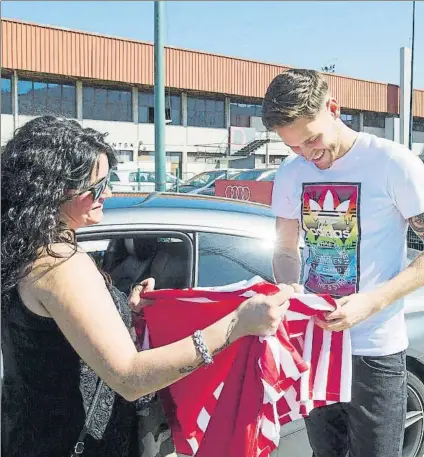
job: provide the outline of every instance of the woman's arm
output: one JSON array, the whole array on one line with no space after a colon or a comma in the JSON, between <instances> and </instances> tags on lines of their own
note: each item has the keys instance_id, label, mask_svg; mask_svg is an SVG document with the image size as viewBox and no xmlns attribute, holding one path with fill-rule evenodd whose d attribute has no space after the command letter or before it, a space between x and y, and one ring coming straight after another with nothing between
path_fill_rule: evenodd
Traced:
<instances>
[{"instance_id":1,"label":"woman's arm","mask_svg":"<svg viewBox=\"0 0 424 457\"><path fill-rule=\"evenodd\" d=\"M26 288L31 287L34 294L58 325L65 336L83 360L113 389L128 400L134 400L142 396L165 387L185 376L202 364L202 357L196 352L191 336L170 345L138 353L118 312L102 277L87 254L78 252L65 261L54 259L55 267L46 269L46 262L38 261L34 272L44 268L43 274L29 285L27 279ZM288 305L282 306L293 292L291 287L271 297L255 296L248 300L236 311L203 330L204 340L211 354L215 354L240 337L252 334L266 335L274 332Z\"/></svg>"}]
</instances>

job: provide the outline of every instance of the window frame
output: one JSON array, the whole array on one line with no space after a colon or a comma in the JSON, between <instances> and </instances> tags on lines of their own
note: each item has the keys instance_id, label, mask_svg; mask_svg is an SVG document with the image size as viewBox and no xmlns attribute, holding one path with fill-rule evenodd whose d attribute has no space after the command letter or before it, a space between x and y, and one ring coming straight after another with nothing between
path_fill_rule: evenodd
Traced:
<instances>
[{"instance_id":1,"label":"window frame","mask_svg":"<svg viewBox=\"0 0 424 457\"><path fill-rule=\"evenodd\" d=\"M90 84L84 84L83 81L82 94L82 111L83 119L90 120L110 122L133 122L133 100L131 87L127 88L117 86L113 86ZM122 102L120 96L118 101L114 100L109 101L112 95L126 93L129 98L129 105L127 104L125 108L126 114L126 119L118 119L113 116L109 116L109 107L115 107L115 113L120 114L124 111L120 107ZM106 91L104 103L99 100L96 100L96 91ZM104 106L105 117L96 116L96 108ZM92 97L89 99L85 97L86 89L91 89L93 92ZM90 110L91 114L88 114L88 109ZM116 112L117 107L119 108Z\"/></svg>"},{"instance_id":2,"label":"window frame","mask_svg":"<svg viewBox=\"0 0 424 457\"><path fill-rule=\"evenodd\" d=\"M17 108L19 115L32 116L46 115L50 114L71 119L77 119L77 93L76 82L72 80L35 77L23 75L24 76L19 77L17 83ZM39 84L44 84L45 95L43 101L43 105L37 104L36 91L37 90L35 86ZM22 102L20 97L28 94L32 94L28 99L30 102L30 108L29 112L22 108ZM60 87L60 98L49 96L49 92L52 85ZM20 87L21 83L31 83L31 88L26 92L20 94ZM59 112L53 110L54 106L49 106L49 100L55 102L60 101L60 108ZM69 98L65 96L65 88L72 88L73 97ZM68 104L73 107L71 115L65 108ZM35 109L39 106L43 107L41 110Z\"/></svg>"},{"instance_id":3,"label":"window frame","mask_svg":"<svg viewBox=\"0 0 424 457\"><path fill-rule=\"evenodd\" d=\"M3 80L11 82L10 83L10 112L9 109L5 110L3 109L6 104L5 101L9 102L9 94L6 98L4 94L8 94L9 93L6 89L3 93L3 86L1 89L1 114L12 115L13 115L13 95L12 93L13 91L12 76L6 75L1 75L1 79L3 84ZM6 107L9 108L9 106Z\"/></svg>"},{"instance_id":4,"label":"window frame","mask_svg":"<svg viewBox=\"0 0 424 457\"><path fill-rule=\"evenodd\" d=\"M137 103L138 115L137 124L150 124L154 123L154 92L143 89L139 89L137 97ZM179 93L171 93L165 93L165 113L166 119L171 121L170 125L175 125L182 126L182 95ZM140 105L140 96L144 96L149 96L149 104L144 104ZM140 115L141 111L140 108L147 108L146 116L146 120L140 120ZM178 118L178 122L173 123L173 113L177 117L176 113L178 113ZM174 108L174 102L178 104L178 108Z\"/></svg>"},{"instance_id":5,"label":"window frame","mask_svg":"<svg viewBox=\"0 0 424 457\"><path fill-rule=\"evenodd\" d=\"M230 99L230 127L237 127L250 128L250 123L252 117L257 117L261 118L262 114L262 102L259 103L236 100L232 101ZM241 108L250 107L254 106L255 108L255 114L250 114L232 113L232 106L235 105ZM256 112L257 109L259 109L261 113L258 115ZM245 105L244 107L239 105ZM233 124L233 119L235 121Z\"/></svg>"},{"instance_id":6,"label":"window frame","mask_svg":"<svg viewBox=\"0 0 424 457\"><path fill-rule=\"evenodd\" d=\"M377 128L384 129L385 127L385 118L388 117L385 113L369 111L365 111L363 115L363 124L365 129L365 127L372 128Z\"/></svg>"},{"instance_id":7,"label":"window frame","mask_svg":"<svg viewBox=\"0 0 424 457\"><path fill-rule=\"evenodd\" d=\"M187 127L208 128L225 129L225 100L221 98L217 98L209 97L198 95L192 95L188 94L187 97ZM216 125L207 125L208 113L214 113L214 120L216 120L218 111L216 109L216 103L222 104L222 124ZM190 114L191 112L198 113L199 118L202 119L203 117L203 123L191 123L190 120L194 118ZM214 110L208 109L208 101L209 103L214 102ZM200 109L196 107L196 103L204 103L204 108ZM190 101L194 101L195 106L193 110L189 107Z\"/></svg>"},{"instance_id":8,"label":"window frame","mask_svg":"<svg viewBox=\"0 0 424 457\"><path fill-rule=\"evenodd\" d=\"M424 132L424 117L413 116L413 132ZM419 128L416 128L417 127Z\"/></svg>"},{"instance_id":9,"label":"window frame","mask_svg":"<svg viewBox=\"0 0 424 457\"><path fill-rule=\"evenodd\" d=\"M102 241L123 238L163 237L164 238L178 238L182 240L188 249L188 261L186 275L186 287L192 287L195 281L195 247L193 230L171 230L145 228L132 228L126 229L123 227L114 228L105 226L99 226L95 227L91 227L95 230L77 232L77 242L96 241Z\"/></svg>"}]
</instances>

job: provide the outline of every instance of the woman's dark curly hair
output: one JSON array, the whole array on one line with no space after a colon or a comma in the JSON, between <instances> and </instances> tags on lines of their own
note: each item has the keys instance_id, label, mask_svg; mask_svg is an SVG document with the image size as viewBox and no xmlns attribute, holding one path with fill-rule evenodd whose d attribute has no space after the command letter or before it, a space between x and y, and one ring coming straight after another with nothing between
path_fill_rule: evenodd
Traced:
<instances>
[{"instance_id":1,"label":"woman's dark curly hair","mask_svg":"<svg viewBox=\"0 0 424 457\"><path fill-rule=\"evenodd\" d=\"M60 220L60 206L69 199L69 191L73 190L82 191L90 187L91 174L101 154L106 154L111 168L117 163L113 148L105 142L105 135L89 128L83 128L76 121L59 119L52 116L44 116L33 119L17 130L13 138L6 145L1 158L1 257L2 305L8 303L10 293L20 280L27 275L38 256L44 251L54 255L49 247L55 243L63 242L70 243L76 248L75 236Z\"/></svg>"}]
</instances>

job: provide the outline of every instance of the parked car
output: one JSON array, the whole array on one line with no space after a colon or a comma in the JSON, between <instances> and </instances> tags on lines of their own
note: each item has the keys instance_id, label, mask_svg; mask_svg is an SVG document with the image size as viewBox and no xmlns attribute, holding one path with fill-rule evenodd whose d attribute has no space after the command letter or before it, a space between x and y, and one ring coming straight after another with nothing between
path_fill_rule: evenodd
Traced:
<instances>
[{"instance_id":1,"label":"parked car","mask_svg":"<svg viewBox=\"0 0 424 457\"><path fill-rule=\"evenodd\" d=\"M140 171L136 170L111 170L111 186L113 192L155 192L155 172L149 171ZM166 190L170 190L171 188L176 187L177 182L177 178L170 173L166 173ZM183 181L179 180L179 185L183 185Z\"/></svg>"},{"instance_id":2,"label":"parked car","mask_svg":"<svg viewBox=\"0 0 424 457\"><path fill-rule=\"evenodd\" d=\"M204 172L199 174L188 180L179 188L179 192L184 193L196 194L205 195L215 195L215 181L219 179L231 179L235 176L240 173L241 170L235 170L231 169L227 170L223 169L218 169ZM171 190L176 191L176 186Z\"/></svg>"},{"instance_id":3,"label":"parked car","mask_svg":"<svg viewBox=\"0 0 424 457\"><path fill-rule=\"evenodd\" d=\"M79 241L103 269L111 275L114 282L123 292L128 292L130 285L134 282L151 276L156 278L156 288L177 288L221 285L249 279L258 274L267 281L273 281L272 260L275 237L274 230L275 220L268 206L214 197L165 193L127 197L115 197L105 202L105 218L100 224L82 229L77 233ZM424 452L424 331L424 288L406 297L406 319L410 343L407 353L408 381L408 398L403 457L422 457ZM303 420L283 426L279 448L272 457L309 457L312 453L308 441ZM409 249L408 258L411 262L419 253Z\"/></svg>"},{"instance_id":4,"label":"parked car","mask_svg":"<svg viewBox=\"0 0 424 457\"><path fill-rule=\"evenodd\" d=\"M231 179L237 180L260 181L274 181L275 176L278 169L274 168L275 169L256 169L246 170L236 175Z\"/></svg>"}]
</instances>

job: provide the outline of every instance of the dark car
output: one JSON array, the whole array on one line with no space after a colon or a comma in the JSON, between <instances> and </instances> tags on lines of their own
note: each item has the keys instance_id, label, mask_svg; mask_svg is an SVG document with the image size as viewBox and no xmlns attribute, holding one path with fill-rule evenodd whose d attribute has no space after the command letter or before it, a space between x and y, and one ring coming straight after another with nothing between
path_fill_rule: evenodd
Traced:
<instances>
[{"instance_id":1,"label":"dark car","mask_svg":"<svg viewBox=\"0 0 424 457\"><path fill-rule=\"evenodd\" d=\"M234 170L218 169L216 170L206 171L195 176L186 181L184 184L179 187L178 192L181 193L185 193L205 195L215 195L215 184L216 180L221 179L231 179L239 173L240 173L240 170ZM176 186L171 190L177 191Z\"/></svg>"},{"instance_id":2,"label":"dark car","mask_svg":"<svg viewBox=\"0 0 424 457\"><path fill-rule=\"evenodd\" d=\"M278 169L274 168L275 169L258 169L246 170L236 175L231 179L238 180L261 181L274 181L275 176Z\"/></svg>"},{"instance_id":3,"label":"dark car","mask_svg":"<svg viewBox=\"0 0 424 457\"><path fill-rule=\"evenodd\" d=\"M202 286L214 286L237 282L258 275L269 281L273 281L272 260L275 237L275 220L268 206L221 198L165 193L112 198L105 203L105 217L101 224L85 228L77 232L80 243L112 277L115 283L121 290L128 292L130 285L134 282L151 276L156 278L156 288L178 288ZM424 290L420 289L406 298L406 318L410 343L407 353L408 377L408 407L403 457L422 457L424 450L423 427L424 383ZM272 455L284 457L307 457L312 455L308 442L303 420L283 426L279 449ZM408 257L410 262L417 255L417 251L409 250Z\"/></svg>"}]
</instances>

